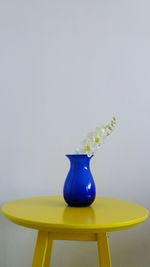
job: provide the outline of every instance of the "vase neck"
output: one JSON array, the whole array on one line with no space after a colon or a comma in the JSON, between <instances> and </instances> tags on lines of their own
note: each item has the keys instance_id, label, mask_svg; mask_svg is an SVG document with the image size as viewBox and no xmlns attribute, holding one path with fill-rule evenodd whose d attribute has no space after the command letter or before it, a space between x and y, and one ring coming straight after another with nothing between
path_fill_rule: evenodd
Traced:
<instances>
[{"instance_id":1,"label":"vase neck","mask_svg":"<svg viewBox=\"0 0 150 267\"><path fill-rule=\"evenodd\" d=\"M88 169L90 162L90 160L92 157L93 156L89 157L85 154L69 154L71 155L66 155L69 159L72 167L76 165L80 166L78 165L86 166Z\"/></svg>"}]
</instances>

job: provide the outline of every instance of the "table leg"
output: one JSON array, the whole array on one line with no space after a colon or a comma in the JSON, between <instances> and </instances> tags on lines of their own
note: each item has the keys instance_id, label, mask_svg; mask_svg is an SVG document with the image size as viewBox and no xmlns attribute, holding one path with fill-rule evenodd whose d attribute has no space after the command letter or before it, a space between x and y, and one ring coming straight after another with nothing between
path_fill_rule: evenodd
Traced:
<instances>
[{"instance_id":1,"label":"table leg","mask_svg":"<svg viewBox=\"0 0 150 267\"><path fill-rule=\"evenodd\" d=\"M52 254L53 240L51 240L50 235L50 233L46 232L39 231L36 244L35 249L33 260L32 267L48 267L50 266L50 262Z\"/></svg>"},{"instance_id":2,"label":"table leg","mask_svg":"<svg viewBox=\"0 0 150 267\"><path fill-rule=\"evenodd\" d=\"M111 260L110 250L109 245L108 234L104 232L105 233L101 233L97 234L97 240L98 248L99 262L101 267L112 267Z\"/></svg>"}]
</instances>

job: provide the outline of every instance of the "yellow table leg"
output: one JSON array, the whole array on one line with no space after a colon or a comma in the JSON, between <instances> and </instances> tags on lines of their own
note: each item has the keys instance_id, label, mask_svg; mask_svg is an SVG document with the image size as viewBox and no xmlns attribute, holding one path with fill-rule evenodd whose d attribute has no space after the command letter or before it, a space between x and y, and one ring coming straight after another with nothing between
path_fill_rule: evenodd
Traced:
<instances>
[{"instance_id":1,"label":"yellow table leg","mask_svg":"<svg viewBox=\"0 0 150 267\"><path fill-rule=\"evenodd\" d=\"M110 250L109 245L108 234L104 232L105 233L99 233L97 236L98 248L99 262L101 267L112 267L111 260Z\"/></svg>"},{"instance_id":2,"label":"yellow table leg","mask_svg":"<svg viewBox=\"0 0 150 267\"><path fill-rule=\"evenodd\" d=\"M53 240L51 240L50 235L51 234L47 232L43 232L39 231L35 248L35 251L33 259L32 267L48 267L50 266L50 262L52 254Z\"/></svg>"}]
</instances>

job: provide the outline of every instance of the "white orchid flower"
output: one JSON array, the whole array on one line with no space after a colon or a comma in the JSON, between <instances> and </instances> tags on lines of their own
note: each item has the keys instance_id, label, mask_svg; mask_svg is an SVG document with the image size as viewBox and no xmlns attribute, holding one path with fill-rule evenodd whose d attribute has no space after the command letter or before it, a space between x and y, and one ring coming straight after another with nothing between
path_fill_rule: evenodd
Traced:
<instances>
[{"instance_id":1,"label":"white orchid flower","mask_svg":"<svg viewBox=\"0 0 150 267\"><path fill-rule=\"evenodd\" d=\"M116 125L116 119L117 118L113 117L110 124L103 125L96 128L94 132L89 133L87 137L81 144L79 148L77 148L75 153L80 154L87 154L89 156L93 155L99 148L103 143L106 138L107 137L111 134L114 129Z\"/></svg>"}]
</instances>

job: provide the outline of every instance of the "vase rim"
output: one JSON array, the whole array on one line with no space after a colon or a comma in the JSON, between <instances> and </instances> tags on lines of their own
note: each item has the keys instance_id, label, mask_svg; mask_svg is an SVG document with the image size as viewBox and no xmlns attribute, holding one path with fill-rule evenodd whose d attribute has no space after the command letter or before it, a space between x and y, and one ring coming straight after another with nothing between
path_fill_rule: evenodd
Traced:
<instances>
[{"instance_id":1,"label":"vase rim","mask_svg":"<svg viewBox=\"0 0 150 267\"><path fill-rule=\"evenodd\" d=\"M95 155L91 154L93 155L89 156L86 154L78 154L72 153L74 154L68 154L64 155L67 157L71 156L78 157L86 157L91 158Z\"/></svg>"}]
</instances>

